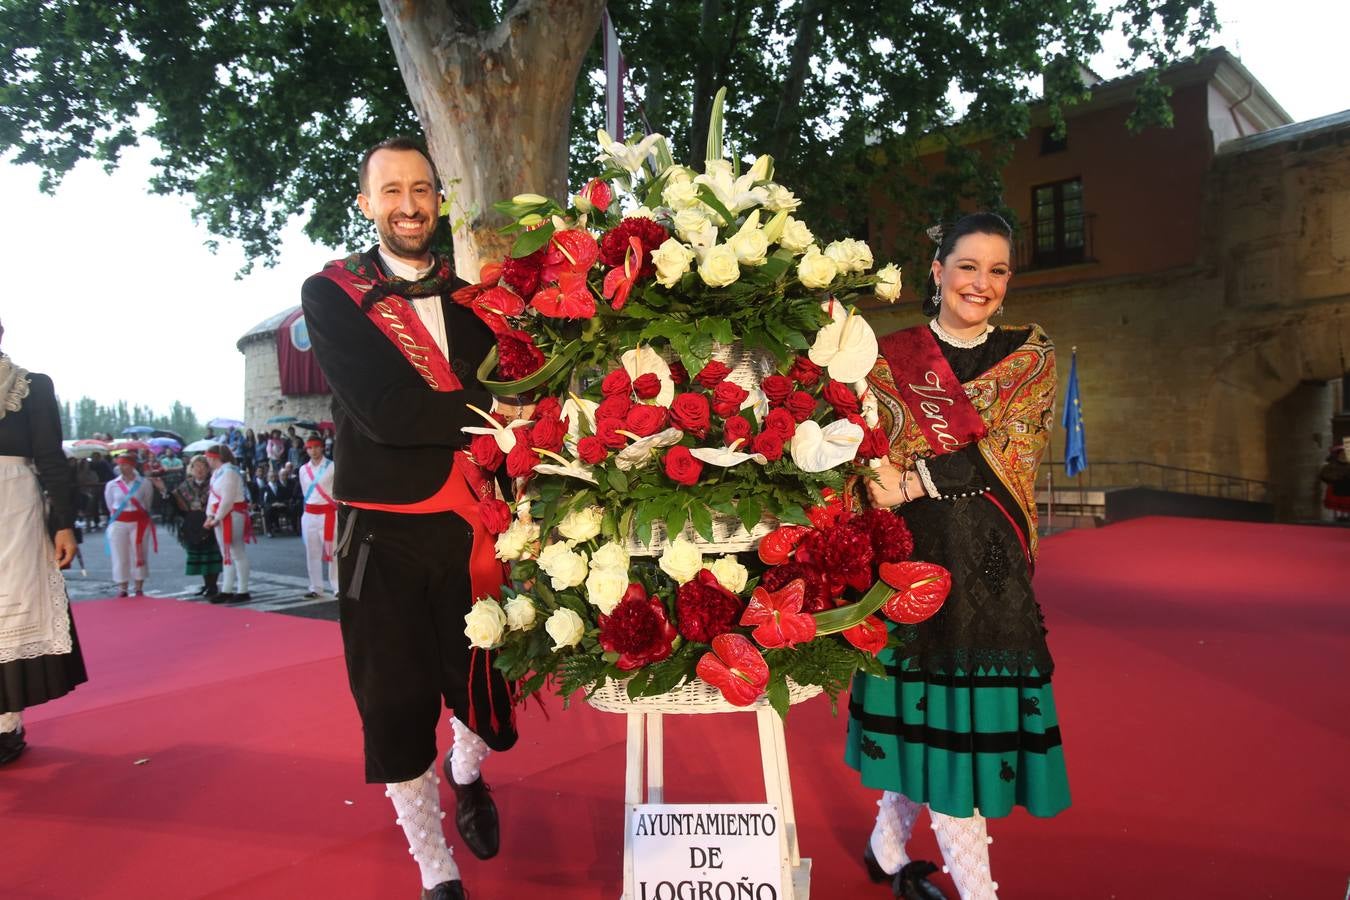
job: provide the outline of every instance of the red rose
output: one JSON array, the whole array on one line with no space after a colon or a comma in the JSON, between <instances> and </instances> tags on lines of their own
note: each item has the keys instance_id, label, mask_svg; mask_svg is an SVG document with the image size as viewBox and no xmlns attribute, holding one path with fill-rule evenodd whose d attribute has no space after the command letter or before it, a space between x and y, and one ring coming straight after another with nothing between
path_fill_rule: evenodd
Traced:
<instances>
[{"instance_id":1,"label":"red rose","mask_svg":"<svg viewBox=\"0 0 1350 900\"><path fill-rule=\"evenodd\" d=\"M688 372L683 363L678 360L670 364L670 370L672 381L678 386L686 384L689 380Z\"/></svg>"},{"instance_id":2,"label":"red rose","mask_svg":"<svg viewBox=\"0 0 1350 900\"><path fill-rule=\"evenodd\" d=\"M884 429L877 427L868 427L864 422L860 422L863 426L864 435L855 458L862 460L888 457L890 446L888 437ZM850 417L851 421L859 417Z\"/></svg>"},{"instance_id":3,"label":"red rose","mask_svg":"<svg viewBox=\"0 0 1350 900\"><path fill-rule=\"evenodd\" d=\"M660 393L661 385L659 377L653 373L645 373L633 381L633 389L637 397L642 400L653 399Z\"/></svg>"},{"instance_id":4,"label":"red rose","mask_svg":"<svg viewBox=\"0 0 1350 900\"><path fill-rule=\"evenodd\" d=\"M560 403L555 397L547 396L538 401L535 410L533 418L537 420L547 418L562 418L562 408Z\"/></svg>"},{"instance_id":5,"label":"red rose","mask_svg":"<svg viewBox=\"0 0 1350 900\"><path fill-rule=\"evenodd\" d=\"M631 585L623 599L608 616L599 616L600 631L599 642L605 651L618 653L617 668L627 671L666 659L671 654L673 642L678 633L668 619L664 605L658 597L648 597L639 585Z\"/></svg>"},{"instance_id":6,"label":"red rose","mask_svg":"<svg viewBox=\"0 0 1350 900\"><path fill-rule=\"evenodd\" d=\"M504 454L497 445L495 438L491 435L477 435L471 441L468 450L479 466L489 471L493 471L500 467L505 458Z\"/></svg>"},{"instance_id":7,"label":"red rose","mask_svg":"<svg viewBox=\"0 0 1350 900\"><path fill-rule=\"evenodd\" d=\"M801 423L811 418L815 411L817 403L816 399L810 394L804 391L794 391L784 403L796 422Z\"/></svg>"},{"instance_id":8,"label":"red rose","mask_svg":"<svg viewBox=\"0 0 1350 900\"><path fill-rule=\"evenodd\" d=\"M706 437L710 422L710 403L703 394L682 393L674 397L670 407L670 417L673 425L700 439Z\"/></svg>"},{"instance_id":9,"label":"red rose","mask_svg":"<svg viewBox=\"0 0 1350 900\"><path fill-rule=\"evenodd\" d=\"M824 399L833 407L836 414L843 419L860 411L859 399L851 388L838 381L830 380L825 386L822 393Z\"/></svg>"},{"instance_id":10,"label":"red rose","mask_svg":"<svg viewBox=\"0 0 1350 900\"><path fill-rule=\"evenodd\" d=\"M608 397L599 403L595 415L596 419L609 418L624 418L633 404L627 393Z\"/></svg>"},{"instance_id":11,"label":"red rose","mask_svg":"<svg viewBox=\"0 0 1350 900\"><path fill-rule=\"evenodd\" d=\"M782 455L784 442L776 433L769 431L763 431L750 442L750 452L762 454L770 462L779 460Z\"/></svg>"},{"instance_id":12,"label":"red rose","mask_svg":"<svg viewBox=\"0 0 1350 900\"><path fill-rule=\"evenodd\" d=\"M744 400L749 396L746 390L733 382L724 380L717 384L713 391L713 410L719 415L725 417L733 416L739 411Z\"/></svg>"},{"instance_id":13,"label":"red rose","mask_svg":"<svg viewBox=\"0 0 1350 900\"><path fill-rule=\"evenodd\" d=\"M557 418L547 418L536 421L530 430L530 443L532 447L545 449L557 453L561 451L566 430L561 420Z\"/></svg>"},{"instance_id":14,"label":"red rose","mask_svg":"<svg viewBox=\"0 0 1350 900\"><path fill-rule=\"evenodd\" d=\"M697 482L703 468L703 463L691 455L689 448L679 445L670 448L665 455L663 462L666 474L674 481L685 486L692 486Z\"/></svg>"},{"instance_id":15,"label":"red rose","mask_svg":"<svg viewBox=\"0 0 1350 900\"><path fill-rule=\"evenodd\" d=\"M792 379L786 376L776 374L764 378L761 384L761 388L772 404L777 405L783 402L792 391L794 386Z\"/></svg>"},{"instance_id":16,"label":"red rose","mask_svg":"<svg viewBox=\"0 0 1350 900\"><path fill-rule=\"evenodd\" d=\"M631 378L625 369L620 368L606 375L601 384L601 392L606 397L610 397L628 394L632 387Z\"/></svg>"},{"instance_id":17,"label":"red rose","mask_svg":"<svg viewBox=\"0 0 1350 900\"><path fill-rule=\"evenodd\" d=\"M580 459L588 465L594 465L603 461L608 456L608 449L601 439L593 435L581 438L578 444L578 454Z\"/></svg>"},{"instance_id":18,"label":"red rose","mask_svg":"<svg viewBox=\"0 0 1350 900\"><path fill-rule=\"evenodd\" d=\"M484 527L493 534L500 534L508 529L511 523L511 512L509 506L502 500L495 498L487 498L479 502L479 514Z\"/></svg>"},{"instance_id":19,"label":"red rose","mask_svg":"<svg viewBox=\"0 0 1350 900\"><path fill-rule=\"evenodd\" d=\"M523 477L532 473L534 466L541 462L540 458L529 445L529 443L518 436L516 444L506 457L506 469L509 476L513 478Z\"/></svg>"},{"instance_id":20,"label":"red rose","mask_svg":"<svg viewBox=\"0 0 1350 900\"><path fill-rule=\"evenodd\" d=\"M763 432L777 435L781 443L789 441L795 432L797 423L789 411L781 408L770 411L766 417L762 427Z\"/></svg>"},{"instance_id":21,"label":"red rose","mask_svg":"<svg viewBox=\"0 0 1350 900\"><path fill-rule=\"evenodd\" d=\"M736 415L726 419L723 426L724 443L730 447L736 440L748 440L752 431L752 424L742 416Z\"/></svg>"},{"instance_id":22,"label":"red rose","mask_svg":"<svg viewBox=\"0 0 1350 900\"><path fill-rule=\"evenodd\" d=\"M596 435L602 442L606 448L613 450L621 449L627 445L629 439L617 432L621 430L627 430L623 419L611 417L603 417L598 419L596 427Z\"/></svg>"},{"instance_id":23,"label":"red rose","mask_svg":"<svg viewBox=\"0 0 1350 900\"><path fill-rule=\"evenodd\" d=\"M804 387L812 387L820 380L822 369L805 356L797 356L788 374Z\"/></svg>"},{"instance_id":24,"label":"red rose","mask_svg":"<svg viewBox=\"0 0 1350 900\"><path fill-rule=\"evenodd\" d=\"M701 569L694 578L677 589L676 608L679 634L687 640L709 643L718 635L732 631L743 608L741 600L718 582L715 576L707 569Z\"/></svg>"},{"instance_id":25,"label":"red rose","mask_svg":"<svg viewBox=\"0 0 1350 900\"><path fill-rule=\"evenodd\" d=\"M665 428L668 421L668 414L665 408L653 405L638 404L632 407L625 419L626 429L642 437L646 437L655 434Z\"/></svg>"},{"instance_id":26,"label":"red rose","mask_svg":"<svg viewBox=\"0 0 1350 900\"><path fill-rule=\"evenodd\" d=\"M696 375L696 380L706 388L713 389L731 373L731 369L721 362L711 361Z\"/></svg>"}]
</instances>

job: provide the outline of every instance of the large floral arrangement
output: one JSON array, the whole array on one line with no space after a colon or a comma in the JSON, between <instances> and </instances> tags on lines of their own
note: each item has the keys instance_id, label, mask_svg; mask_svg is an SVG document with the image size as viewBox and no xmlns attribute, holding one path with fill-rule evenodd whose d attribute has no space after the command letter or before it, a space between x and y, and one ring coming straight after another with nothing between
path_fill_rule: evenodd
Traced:
<instances>
[{"instance_id":1,"label":"large floral arrangement","mask_svg":"<svg viewBox=\"0 0 1350 900\"><path fill-rule=\"evenodd\" d=\"M480 599L467 617L466 632L474 646L499 650L496 665L531 692L553 679L564 696L622 678L631 697L665 693L694 678L716 685L729 702L744 706L764 695L785 712L788 679L838 694L857 669L881 672L875 656L892 638L878 611L895 621L916 622L935 611L950 584L943 569L910 560L912 542L902 520L886 511L861 511L847 501L852 480L888 450L864 379L878 355L876 336L851 304L864 291L894 300L901 276L893 265L876 272L870 248L858 239L819 245L808 225L793 216L799 200L773 177L772 159L762 155L744 172L723 155L718 103L703 173L673 163L660 135L620 143L599 132L601 173L565 204L527 194L500 205L517 236L510 256L460 294L497 332L499 349L479 377L497 392L542 394L531 422L507 424L486 415L469 448L477 463L493 471L503 466L519 488L512 502L485 500L482 514L513 577L504 602Z\"/></svg>"}]
</instances>

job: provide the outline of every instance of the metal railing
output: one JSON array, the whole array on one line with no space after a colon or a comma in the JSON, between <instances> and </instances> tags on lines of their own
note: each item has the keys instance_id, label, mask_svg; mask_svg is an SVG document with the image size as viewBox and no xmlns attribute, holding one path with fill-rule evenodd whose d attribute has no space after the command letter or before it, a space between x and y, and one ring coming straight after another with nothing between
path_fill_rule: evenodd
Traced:
<instances>
[{"instance_id":1,"label":"metal railing","mask_svg":"<svg viewBox=\"0 0 1350 900\"><path fill-rule=\"evenodd\" d=\"M1037 250L1034 233L1029 225L1017 238L1015 263L1019 271L1026 272L1096 261L1094 239L1094 224L1096 216L1093 212L1065 217L1063 225L1066 231L1081 232L1082 242L1080 246L1058 248L1053 250Z\"/></svg>"},{"instance_id":2,"label":"metal railing","mask_svg":"<svg viewBox=\"0 0 1350 900\"><path fill-rule=\"evenodd\" d=\"M1092 461L1086 471L1071 479L1064 475L1062 460L1047 460L1042 463L1040 481L1052 490L1103 490L1108 488L1145 487L1167 491L1256 502L1267 502L1269 497L1269 482L1230 475L1144 461Z\"/></svg>"}]
</instances>

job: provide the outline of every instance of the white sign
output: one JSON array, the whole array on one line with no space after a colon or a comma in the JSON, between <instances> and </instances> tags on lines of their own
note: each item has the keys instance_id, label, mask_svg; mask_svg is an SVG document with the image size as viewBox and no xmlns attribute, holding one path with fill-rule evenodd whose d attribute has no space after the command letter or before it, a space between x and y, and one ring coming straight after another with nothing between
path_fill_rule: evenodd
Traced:
<instances>
[{"instance_id":1,"label":"white sign","mask_svg":"<svg viewBox=\"0 0 1350 900\"><path fill-rule=\"evenodd\" d=\"M635 895L631 900L779 900L783 897L780 835L782 824L778 808L766 804L636 804L631 821Z\"/></svg>"}]
</instances>

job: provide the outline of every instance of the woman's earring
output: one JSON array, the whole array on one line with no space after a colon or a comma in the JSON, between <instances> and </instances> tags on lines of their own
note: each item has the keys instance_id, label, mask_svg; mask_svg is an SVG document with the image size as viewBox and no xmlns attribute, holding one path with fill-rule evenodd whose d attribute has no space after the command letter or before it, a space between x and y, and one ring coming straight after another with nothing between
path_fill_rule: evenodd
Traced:
<instances>
[{"instance_id":1,"label":"woman's earring","mask_svg":"<svg viewBox=\"0 0 1350 900\"><path fill-rule=\"evenodd\" d=\"M1000 316L1004 314L1005 310L1005 306L1001 303L992 316Z\"/></svg>"}]
</instances>

